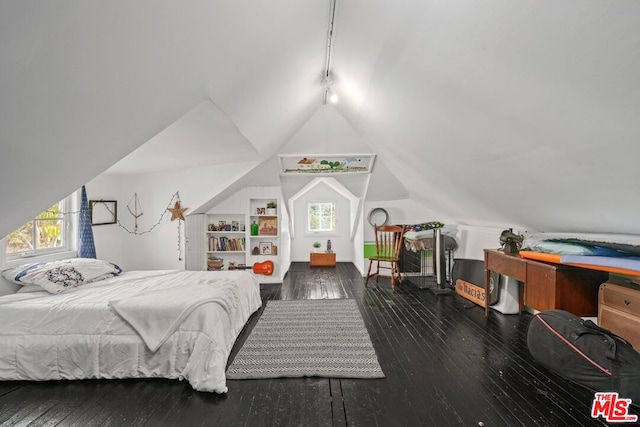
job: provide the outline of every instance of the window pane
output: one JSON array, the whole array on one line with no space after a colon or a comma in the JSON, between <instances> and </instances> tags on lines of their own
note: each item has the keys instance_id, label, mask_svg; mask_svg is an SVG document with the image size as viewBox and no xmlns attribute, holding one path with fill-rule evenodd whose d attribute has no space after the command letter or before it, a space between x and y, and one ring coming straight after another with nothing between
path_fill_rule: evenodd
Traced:
<instances>
[{"instance_id":1,"label":"window pane","mask_svg":"<svg viewBox=\"0 0 640 427\"><path fill-rule=\"evenodd\" d=\"M22 227L8 235L6 239L6 253L16 253L30 251L34 249L33 238L33 220L22 226Z\"/></svg>"},{"instance_id":2,"label":"window pane","mask_svg":"<svg viewBox=\"0 0 640 427\"><path fill-rule=\"evenodd\" d=\"M32 220L7 236L6 241L6 254L14 254L41 250L58 249L64 249L65 239L64 200L55 204Z\"/></svg>"},{"instance_id":3,"label":"window pane","mask_svg":"<svg viewBox=\"0 0 640 427\"><path fill-rule=\"evenodd\" d=\"M335 203L308 203L308 231L324 231L329 232L335 230Z\"/></svg>"},{"instance_id":4,"label":"window pane","mask_svg":"<svg viewBox=\"0 0 640 427\"><path fill-rule=\"evenodd\" d=\"M59 219L36 219L36 249L49 249L63 246L63 221Z\"/></svg>"}]
</instances>

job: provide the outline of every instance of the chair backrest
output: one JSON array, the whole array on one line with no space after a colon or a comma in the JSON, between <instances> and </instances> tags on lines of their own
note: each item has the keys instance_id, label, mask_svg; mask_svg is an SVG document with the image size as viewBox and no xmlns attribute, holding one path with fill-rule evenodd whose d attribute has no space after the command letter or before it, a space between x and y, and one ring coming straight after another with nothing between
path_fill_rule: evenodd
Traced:
<instances>
[{"instance_id":1,"label":"chair backrest","mask_svg":"<svg viewBox=\"0 0 640 427\"><path fill-rule=\"evenodd\" d=\"M404 232L404 226L388 225L382 225L380 226L375 226L376 251L378 257L393 258L399 258Z\"/></svg>"}]
</instances>

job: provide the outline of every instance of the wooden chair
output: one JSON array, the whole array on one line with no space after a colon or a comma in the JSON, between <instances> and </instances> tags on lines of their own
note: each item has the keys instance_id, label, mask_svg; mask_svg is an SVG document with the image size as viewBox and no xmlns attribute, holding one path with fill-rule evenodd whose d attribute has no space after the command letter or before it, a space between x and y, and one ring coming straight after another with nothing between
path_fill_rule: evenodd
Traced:
<instances>
[{"instance_id":1,"label":"wooden chair","mask_svg":"<svg viewBox=\"0 0 640 427\"><path fill-rule=\"evenodd\" d=\"M388 225L382 225L380 226L375 226L376 255L369 258L369 266L365 282L365 287L368 287L368 282L371 277L376 277L376 284L380 277L391 279L392 289L395 289L396 281L401 282L401 276L398 265L404 232L404 226ZM389 274L381 274L379 270L389 270ZM374 263L376 263L375 273L370 272Z\"/></svg>"}]
</instances>

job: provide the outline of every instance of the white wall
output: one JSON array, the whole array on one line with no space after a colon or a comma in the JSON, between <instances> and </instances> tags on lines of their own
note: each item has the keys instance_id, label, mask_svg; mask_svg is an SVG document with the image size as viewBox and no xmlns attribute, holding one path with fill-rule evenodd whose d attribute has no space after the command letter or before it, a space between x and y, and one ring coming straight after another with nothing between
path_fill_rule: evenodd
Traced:
<instances>
[{"instance_id":1,"label":"white wall","mask_svg":"<svg viewBox=\"0 0 640 427\"><path fill-rule=\"evenodd\" d=\"M353 261L354 257L353 243L350 237L350 201L325 183L319 183L294 201L294 237L291 242L291 261L309 261L309 253L315 249L311 246L316 240L322 244L321 251L325 251L328 238L332 243L332 249L336 254L336 261L341 262ZM307 206L309 202L332 202L336 204L336 232L331 234L319 233L310 233L306 232Z\"/></svg>"},{"instance_id":2,"label":"white wall","mask_svg":"<svg viewBox=\"0 0 640 427\"><path fill-rule=\"evenodd\" d=\"M166 211L174 194L179 191L182 206L188 208L184 215L190 214L191 210L205 203L244 174L254 165L253 163L222 165L176 170L167 172L117 176L108 174L101 175L86 185L89 199L116 199L118 203L118 219L121 226L113 225L93 227L98 257L117 263L126 270L171 269L185 269L185 236L184 223L177 221L170 221L170 213ZM138 234L134 234L134 217L128 212L127 206L137 192L143 214L138 219Z\"/></svg>"},{"instance_id":3,"label":"white wall","mask_svg":"<svg viewBox=\"0 0 640 427\"><path fill-rule=\"evenodd\" d=\"M108 225L92 226L96 251L96 255L98 259L102 259L116 264L123 268L127 264L123 255L123 239L126 232L116 224L110 224ZM117 211L118 218L123 218L126 209L125 202L119 200L120 196L120 179L115 176L101 175L85 185L88 199L91 200L118 200Z\"/></svg>"}]
</instances>

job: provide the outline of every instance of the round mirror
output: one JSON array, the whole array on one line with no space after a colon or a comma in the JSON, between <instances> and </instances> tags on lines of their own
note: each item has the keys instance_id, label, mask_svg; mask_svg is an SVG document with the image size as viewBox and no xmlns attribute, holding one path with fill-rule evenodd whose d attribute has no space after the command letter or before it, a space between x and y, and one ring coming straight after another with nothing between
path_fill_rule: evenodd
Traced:
<instances>
[{"instance_id":1,"label":"round mirror","mask_svg":"<svg viewBox=\"0 0 640 427\"><path fill-rule=\"evenodd\" d=\"M388 213L385 209L381 208L374 208L368 213L367 220L372 227L374 227L377 225L383 225L387 224L389 217Z\"/></svg>"}]
</instances>

